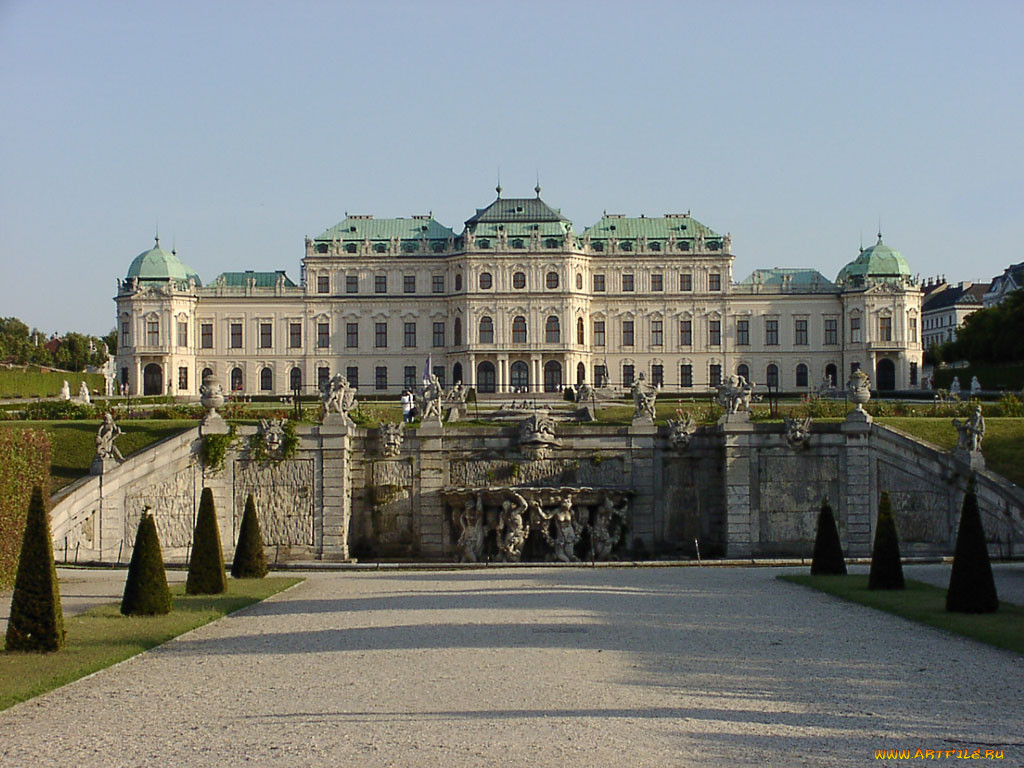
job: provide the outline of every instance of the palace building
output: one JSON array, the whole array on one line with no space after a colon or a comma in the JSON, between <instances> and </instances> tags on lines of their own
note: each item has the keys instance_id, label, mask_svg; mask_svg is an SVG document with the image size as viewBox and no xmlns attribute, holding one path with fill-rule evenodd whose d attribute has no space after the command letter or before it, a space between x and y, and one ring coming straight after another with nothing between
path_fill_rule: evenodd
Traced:
<instances>
[{"instance_id":1,"label":"palace building","mask_svg":"<svg viewBox=\"0 0 1024 768\"><path fill-rule=\"evenodd\" d=\"M883 391L920 387L921 295L901 254L879 240L843 268L834 282L808 267L763 269L735 282L730 236L715 232L686 213L633 217L608 214L582 231L540 198L502 198L499 186L497 199L471 216L459 233L427 215L384 219L354 214L306 242L298 284L282 272L227 272L204 284L197 272L157 244L134 259L116 295L119 377L130 393L196 396L204 375L216 374L230 390L247 394L312 393L338 372L363 391L394 394L421 383L426 365L448 386L457 381L485 392L552 392L579 382L622 388L641 373L668 392L705 393L732 373L786 392L810 392L827 380L840 386L857 367L869 373L874 387Z\"/></svg>"}]
</instances>

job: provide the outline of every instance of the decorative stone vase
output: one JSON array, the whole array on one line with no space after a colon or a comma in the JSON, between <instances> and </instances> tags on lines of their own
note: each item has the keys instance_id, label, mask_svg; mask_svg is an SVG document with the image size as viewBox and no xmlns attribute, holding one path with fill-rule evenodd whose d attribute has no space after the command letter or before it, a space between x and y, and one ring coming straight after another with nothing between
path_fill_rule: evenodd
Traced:
<instances>
[{"instance_id":1,"label":"decorative stone vase","mask_svg":"<svg viewBox=\"0 0 1024 768\"><path fill-rule=\"evenodd\" d=\"M862 406L870 400L870 382L868 377L862 370L858 369L851 374L847 384L849 399L856 404L858 410L863 410Z\"/></svg>"},{"instance_id":2,"label":"decorative stone vase","mask_svg":"<svg viewBox=\"0 0 1024 768\"><path fill-rule=\"evenodd\" d=\"M200 401L202 405L208 411L204 420L217 417L216 410L224 404L225 400L223 386L219 379L215 376L208 376L204 378L200 391Z\"/></svg>"}]
</instances>

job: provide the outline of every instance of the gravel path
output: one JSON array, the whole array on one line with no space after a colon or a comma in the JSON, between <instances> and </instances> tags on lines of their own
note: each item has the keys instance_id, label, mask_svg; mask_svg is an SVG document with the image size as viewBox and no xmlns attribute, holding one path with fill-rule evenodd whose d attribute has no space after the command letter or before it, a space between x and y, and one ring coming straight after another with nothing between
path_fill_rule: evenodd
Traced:
<instances>
[{"instance_id":1,"label":"gravel path","mask_svg":"<svg viewBox=\"0 0 1024 768\"><path fill-rule=\"evenodd\" d=\"M988 745L1006 749L1006 764L1024 764L1024 659L775 580L778 569L711 568L549 569L493 572L314 573L298 587L87 679L0 713L0 764L13 766L262 765L456 766L568 766L883 765L872 754L878 748L962 749Z\"/></svg>"}]
</instances>

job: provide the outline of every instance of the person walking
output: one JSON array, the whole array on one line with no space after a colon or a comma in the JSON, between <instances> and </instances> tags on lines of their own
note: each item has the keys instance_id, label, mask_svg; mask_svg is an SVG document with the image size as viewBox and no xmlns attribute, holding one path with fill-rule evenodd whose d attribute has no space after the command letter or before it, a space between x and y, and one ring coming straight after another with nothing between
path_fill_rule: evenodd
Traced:
<instances>
[{"instance_id":1,"label":"person walking","mask_svg":"<svg viewBox=\"0 0 1024 768\"><path fill-rule=\"evenodd\" d=\"M400 401L402 406L403 416L404 423L410 423L412 420L412 416L414 400L410 391L406 389L402 393Z\"/></svg>"}]
</instances>

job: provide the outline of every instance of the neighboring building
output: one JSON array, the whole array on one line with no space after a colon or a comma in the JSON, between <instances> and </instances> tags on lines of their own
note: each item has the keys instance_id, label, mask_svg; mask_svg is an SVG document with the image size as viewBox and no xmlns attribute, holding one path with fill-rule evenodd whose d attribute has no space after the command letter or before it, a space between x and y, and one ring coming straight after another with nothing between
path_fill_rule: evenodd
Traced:
<instances>
[{"instance_id":1,"label":"neighboring building","mask_svg":"<svg viewBox=\"0 0 1024 768\"><path fill-rule=\"evenodd\" d=\"M947 283L944 279L930 279L921 285L924 294L922 305L922 336L924 349L957 339L957 332L966 317L983 307L983 297L989 289L989 284L981 283L961 282L955 285Z\"/></svg>"},{"instance_id":2,"label":"neighboring building","mask_svg":"<svg viewBox=\"0 0 1024 768\"><path fill-rule=\"evenodd\" d=\"M1002 275L994 278L989 289L984 295L983 299L984 307L990 307L1000 303L1013 291L1024 288L1024 261L1009 266Z\"/></svg>"},{"instance_id":3,"label":"neighboring building","mask_svg":"<svg viewBox=\"0 0 1024 768\"><path fill-rule=\"evenodd\" d=\"M157 245L134 259L117 295L118 375L132 393L195 395L204 375L214 373L234 392L284 394L298 387L309 394L339 372L362 389L394 394L421 381L427 363L446 386L458 380L483 392L555 391L572 382L626 387L640 374L671 391L702 394L733 373L789 391L811 391L826 377L841 387L853 368L867 369L879 390L919 386L921 297L902 256L879 240L843 269L834 283L812 269L763 269L734 284L730 235L720 235L686 214L631 218L608 214L578 234L568 220L538 197L505 199L500 197L467 220L460 234L427 216L387 219L351 215L306 243L300 286L281 272L224 273L204 287L195 271Z\"/></svg>"}]
</instances>

